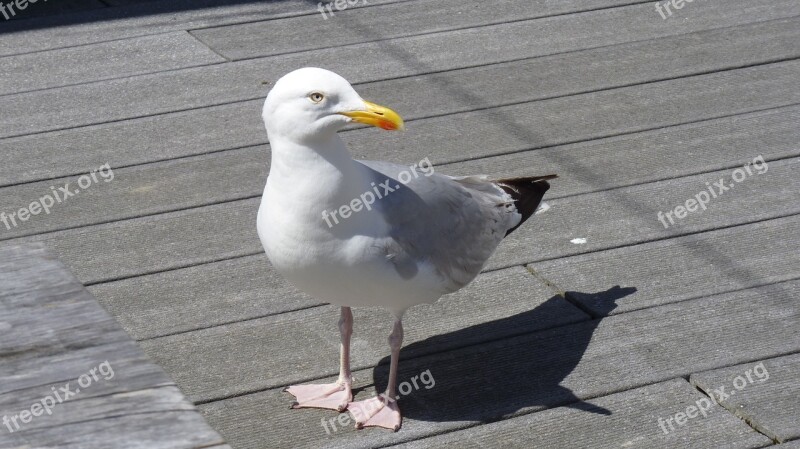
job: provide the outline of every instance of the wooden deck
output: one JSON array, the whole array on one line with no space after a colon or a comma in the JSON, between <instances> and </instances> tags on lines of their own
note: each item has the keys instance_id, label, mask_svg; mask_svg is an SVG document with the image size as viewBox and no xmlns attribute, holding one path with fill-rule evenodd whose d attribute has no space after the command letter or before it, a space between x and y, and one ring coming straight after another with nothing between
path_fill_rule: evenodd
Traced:
<instances>
[{"instance_id":1,"label":"wooden deck","mask_svg":"<svg viewBox=\"0 0 800 449\"><path fill-rule=\"evenodd\" d=\"M51 448L80 449L121 447L143 449L198 448L230 449L161 368L153 364L115 321L53 255L44 250L40 243L0 248L0 328L4 332L0 347L0 414L3 426L0 430L0 448Z\"/></svg>"},{"instance_id":2,"label":"wooden deck","mask_svg":"<svg viewBox=\"0 0 800 449\"><path fill-rule=\"evenodd\" d=\"M72 2L74 11L0 22L0 212L17 214L16 226L0 224L0 247L41 242L57 256L234 448L406 447L733 447L800 446L800 38L800 3L796 0L694 1L662 18L653 1L615 0L488 2L453 0L365 0L323 19L315 1L87 0ZM549 208L508 237L473 286L408 313L399 381L430 371L435 386L415 389L399 401L406 418L399 433L340 425L330 410L289 410L285 385L335 377L338 359L337 309L293 290L269 266L256 234L255 217L269 165L269 147L259 112L265 95L280 76L300 66L328 67L351 81L363 97L396 109L408 122L404 134L357 128L342 133L356 157L410 164L428 156L441 174L560 175L545 199ZM387 383L389 313L356 309L353 354L358 399L368 397ZM19 211L66 185L80 192L21 222ZM687 418L688 408L709 400L718 398L703 415Z\"/></svg>"}]
</instances>

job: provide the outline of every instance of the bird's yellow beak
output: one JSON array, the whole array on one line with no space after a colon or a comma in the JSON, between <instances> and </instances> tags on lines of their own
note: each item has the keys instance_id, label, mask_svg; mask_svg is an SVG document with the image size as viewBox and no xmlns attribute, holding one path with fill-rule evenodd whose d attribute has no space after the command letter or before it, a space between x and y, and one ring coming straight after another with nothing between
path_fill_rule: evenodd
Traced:
<instances>
[{"instance_id":1,"label":"bird's yellow beak","mask_svg":"<svg viewBox=\"0 0 800 449\"><path fill-rule=\"evenodd\" d=\"M388 108L370 102L364 101L368 111L355 111L341 112L340 114L344 115L350 118L355 122L378 127L387 130L404 130L404 121L396 112Z\"/></svg>"}]
</instances>

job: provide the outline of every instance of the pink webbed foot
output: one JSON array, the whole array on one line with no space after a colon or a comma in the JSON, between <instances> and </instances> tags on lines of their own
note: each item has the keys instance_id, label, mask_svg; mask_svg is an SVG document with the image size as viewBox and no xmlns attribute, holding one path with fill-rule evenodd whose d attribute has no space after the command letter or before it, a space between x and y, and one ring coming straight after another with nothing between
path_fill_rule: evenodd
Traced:
<instances>
[{"instance_id":1,"label":"pink webbed foot","mask_svg":"<svg viewBox=\"0 0 800 449\"><path fill-rule=\"evenodd\" d=\"M345 410L350 402L353 400L351 384L343 381L339 381L329 384L318 384L298 385L287 387L284 391L289 393L295 396L296 402L292 404L291 408L295 409L300 408L311 408L332 409L341 412Z\"/></svg>"},{"instance_id":2,"label":"pink webbed foot","mask_svg":"<svg viewBox=\"0 0 800 449\"><path fill-rule=\"evenodd\" d=\"M396 401L391 400L385 401L383 394L381 396L355 402L351 402L348 406L348 410L356 421L355 427L358 429L371 426L380 427L396 431L401 427L402 417Z\"/></svg>"}]
</instances>

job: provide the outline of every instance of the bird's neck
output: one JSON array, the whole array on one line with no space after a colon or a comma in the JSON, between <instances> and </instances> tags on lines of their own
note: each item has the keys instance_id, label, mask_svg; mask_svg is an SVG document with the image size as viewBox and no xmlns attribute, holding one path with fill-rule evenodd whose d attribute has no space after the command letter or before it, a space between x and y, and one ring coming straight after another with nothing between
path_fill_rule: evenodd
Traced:
<instances>
[{"instance_id":1,"label":"bird's neck","mask_svg":"<svg viewBox=\"0 0 800 449\"><path fill-rule=\"evenodd\" d=\"M270 174L275 174L281 176L295 177L299 174L305 172L312 173L322 169L327 169L346 173L354 170L354 163L344 143L337 134L331 134L319 139L299 142L280 137L270 139L272 153Z\"/></svg>"},{"instance_id":2,"label":"bird's neck","mask_svg":"<svg viewBox=\"0 0 800 449\"><path fill-rule=\"evenodd\" d=\"M299 143L287 139L271 138L271 166L267 186L271 200L282 202L282 207L290 207L316 221L320 221L323 210L333 211L351 203L366 191L371 189L365 170L352 159L343 141L335 133L323 139ZM350 226L357 226L368 217L363 214L353 220L347 219Z\"/></svg>"}]
</instances>

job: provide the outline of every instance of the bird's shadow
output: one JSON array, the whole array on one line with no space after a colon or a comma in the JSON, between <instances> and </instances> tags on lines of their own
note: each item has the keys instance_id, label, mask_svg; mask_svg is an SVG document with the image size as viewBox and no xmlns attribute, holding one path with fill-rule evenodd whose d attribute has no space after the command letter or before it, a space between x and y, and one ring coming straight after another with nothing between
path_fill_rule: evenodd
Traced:
<instances>
[{"instance_id":1,"label":"bird's shadow","mask_svg":"<svg viewBox=\"0 0 800 449\"><path fill-rule=\"evenodd\" d=\"M446 351L406 360L402 357L432 352L430 347L452 346L477 341L482 337L509 334L508 329L543 328L552 315L552 307L566 300L557 294L534 309L509 317L472 326L453 332L435 336L407 346L401 352L398 379L401 391L399 402L403 415L414 420L439 422L454 421L491 422L512 414L523 408L543 408L563 405L593 413L609 415L610 411L581 401L571 390L560 385L581 360L599 323L616 307L616 301L635 292L637 288L616 286L607 290L595 293L566 292L572 298L590 299L592 306L592 319L568 325L516 336L503 338L453 351ZM389 357L385 357L372 371L377 391L383 391L387 385ZM543 326L534 326L537 321L543 322Z\"/></svg>"}]
</instances>

